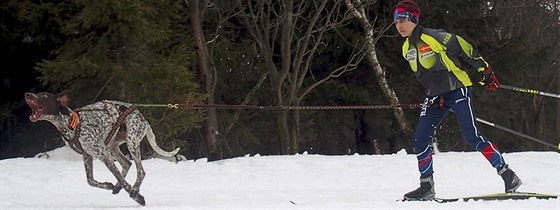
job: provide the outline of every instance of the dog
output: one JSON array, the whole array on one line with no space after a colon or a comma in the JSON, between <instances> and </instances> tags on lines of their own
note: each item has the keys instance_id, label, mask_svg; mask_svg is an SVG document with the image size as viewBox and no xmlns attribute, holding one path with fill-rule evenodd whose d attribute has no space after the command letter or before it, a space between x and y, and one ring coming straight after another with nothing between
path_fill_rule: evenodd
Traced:
<instances>
[{"instance_id":1,"label":"dog","mask_svg":"<svg viewBox=\"0 0 560 210\"><path fill-rule=\"evenodd\" d=\"M151 126L144 118L135 105L123 102L106 100L94 103L72 111L68 106L69 99L66 93L53 94L42 92L36 94L28 92L24 95L26 102L33 111L29 118L31 122L47 121L54 125L60 133L65 144L83 156L84 163L88 184L94 187L110 190L116 195L123 187L131 198L145 207L145 198L139 193L139 189L145 176L145 172L142 165L141 158L140 142L146 137L152 149L161 156L172 157L177 154L180 148L168 152L161 149L157 144ZM106 165L117 180L116 185L109 182L98 182L93 177L93 158L97 158ZM137 175L136 182L132 185L126 182L125 178L132 164L126 157L118 146L125 144L135 164ZM121 165L121 171L116 167L115 160Z\"/></svg>"}]
</instances>

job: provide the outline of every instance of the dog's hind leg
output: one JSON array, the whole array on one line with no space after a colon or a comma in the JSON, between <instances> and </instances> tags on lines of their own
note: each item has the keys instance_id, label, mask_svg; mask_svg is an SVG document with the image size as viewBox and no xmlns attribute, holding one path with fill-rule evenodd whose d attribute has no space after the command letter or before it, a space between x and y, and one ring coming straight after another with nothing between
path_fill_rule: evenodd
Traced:
<instances>
[{"instance_id":1,"label":"dog's hind leg","mask_svg":"<svg viewBox=\"0 0 560 210\"><path fill-rule=\"evenodd\" d=\"M84 154L83 157L84 164L86 172L87 183L91 186L109 190L114 190L115 186L112 183L106 182L101 183L97 181L93 178L93 157L87 154Z\"/></svg>"},{"instance_id":2,"label":"dog's hind leg","mask_svg":"<svg viewBox=\"0 0 560 210\"><path fill-rule=\"evenodd\" d=\"M133 190L131 186L125 179L119 171L115 164L113 160L107 159L103 159L105 160L102 160L107 167L113 174L118 181L121 186L129 193L130 197L140 204L145 206L145 201L143 196L139 194L138 190Z\"/></svg>"},{"instance_id":3,"label":"dog's hind leg","mask_svg":"<svg viewBox=\"0 0 560 210\"><path fill-rule=\"evenodd\" d=\"M133 145L127 144L129 150L136 167L137 171L137 176L135 184L133 186L133 190L138 192L143 180L145 176L145 172L142 165L141 158L141 154L140 149L137 145Z\"/></svg>"}]
</instances>

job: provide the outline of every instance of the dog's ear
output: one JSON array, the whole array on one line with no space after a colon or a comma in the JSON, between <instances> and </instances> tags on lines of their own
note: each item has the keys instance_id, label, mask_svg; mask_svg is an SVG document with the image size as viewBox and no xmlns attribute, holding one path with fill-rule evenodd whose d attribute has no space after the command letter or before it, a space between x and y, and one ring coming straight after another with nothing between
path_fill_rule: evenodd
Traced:
<instances>
[{"instance_id":1,"label":"dog's ear","mask_svg":"<svg viewBox=\"0 0 560 210\"><path fill-rule=\"evenodd\" d=\"M66 93L67 92L63 92L56 95L57 96L56 99L59 104L59 106L64 107L68 107L69 102L70 100Z\"/></svg>"},{"instance_id":2,"label":"dog's ear","mask_svg":"<svg viewBox=\"0 0 560 210\"><path fill-rule=\"evenodd\" d=\"M70 116L71 110L68 106L70 100L65 91L61 93L57 94L56 100L57 100L59 107L63 108L60 111L61 113L65 115Z\"/></svg>"}]
</instances>

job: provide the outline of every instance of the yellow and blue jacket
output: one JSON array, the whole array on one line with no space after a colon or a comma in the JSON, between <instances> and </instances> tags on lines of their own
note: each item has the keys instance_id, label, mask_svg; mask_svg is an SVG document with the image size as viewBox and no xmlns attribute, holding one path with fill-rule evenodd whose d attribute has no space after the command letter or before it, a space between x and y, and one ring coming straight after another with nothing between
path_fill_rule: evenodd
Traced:
<instances>
[{"instance_id":1,"label":"yellow and blue jacket","mask_svg":"<svg viewBox=\"0 0 560 210\"><path fill-rule=\"evenodd\" d=\"M470 44L461 37L444 31L439 29L434 29L424 28L418 24L409 38L407 38L402 47L403 56L408 62L417 79L425 88L427 96L436 96L454 90L458 88L471 86L472 82L467 73L461 66L460 60L464 61L479 71L484 71L489 65Z\"/></svg>"}]
</instances>

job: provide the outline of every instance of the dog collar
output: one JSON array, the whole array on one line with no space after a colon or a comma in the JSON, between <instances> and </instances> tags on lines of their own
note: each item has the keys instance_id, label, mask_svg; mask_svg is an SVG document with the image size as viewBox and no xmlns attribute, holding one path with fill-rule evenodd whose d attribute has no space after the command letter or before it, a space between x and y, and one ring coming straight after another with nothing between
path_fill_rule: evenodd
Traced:
<instances>
[{"instance_id":1,"label":"dog collar","mask_svg":"<svg viewBox=\"0 0 560 210\"><path fill-rule=\"evenodd\" d=\"M79 125L79 116L76 112L72 111L71 114L71 118L68 126L71 130L75 130Z\"/></svg>"}]
</instances>

